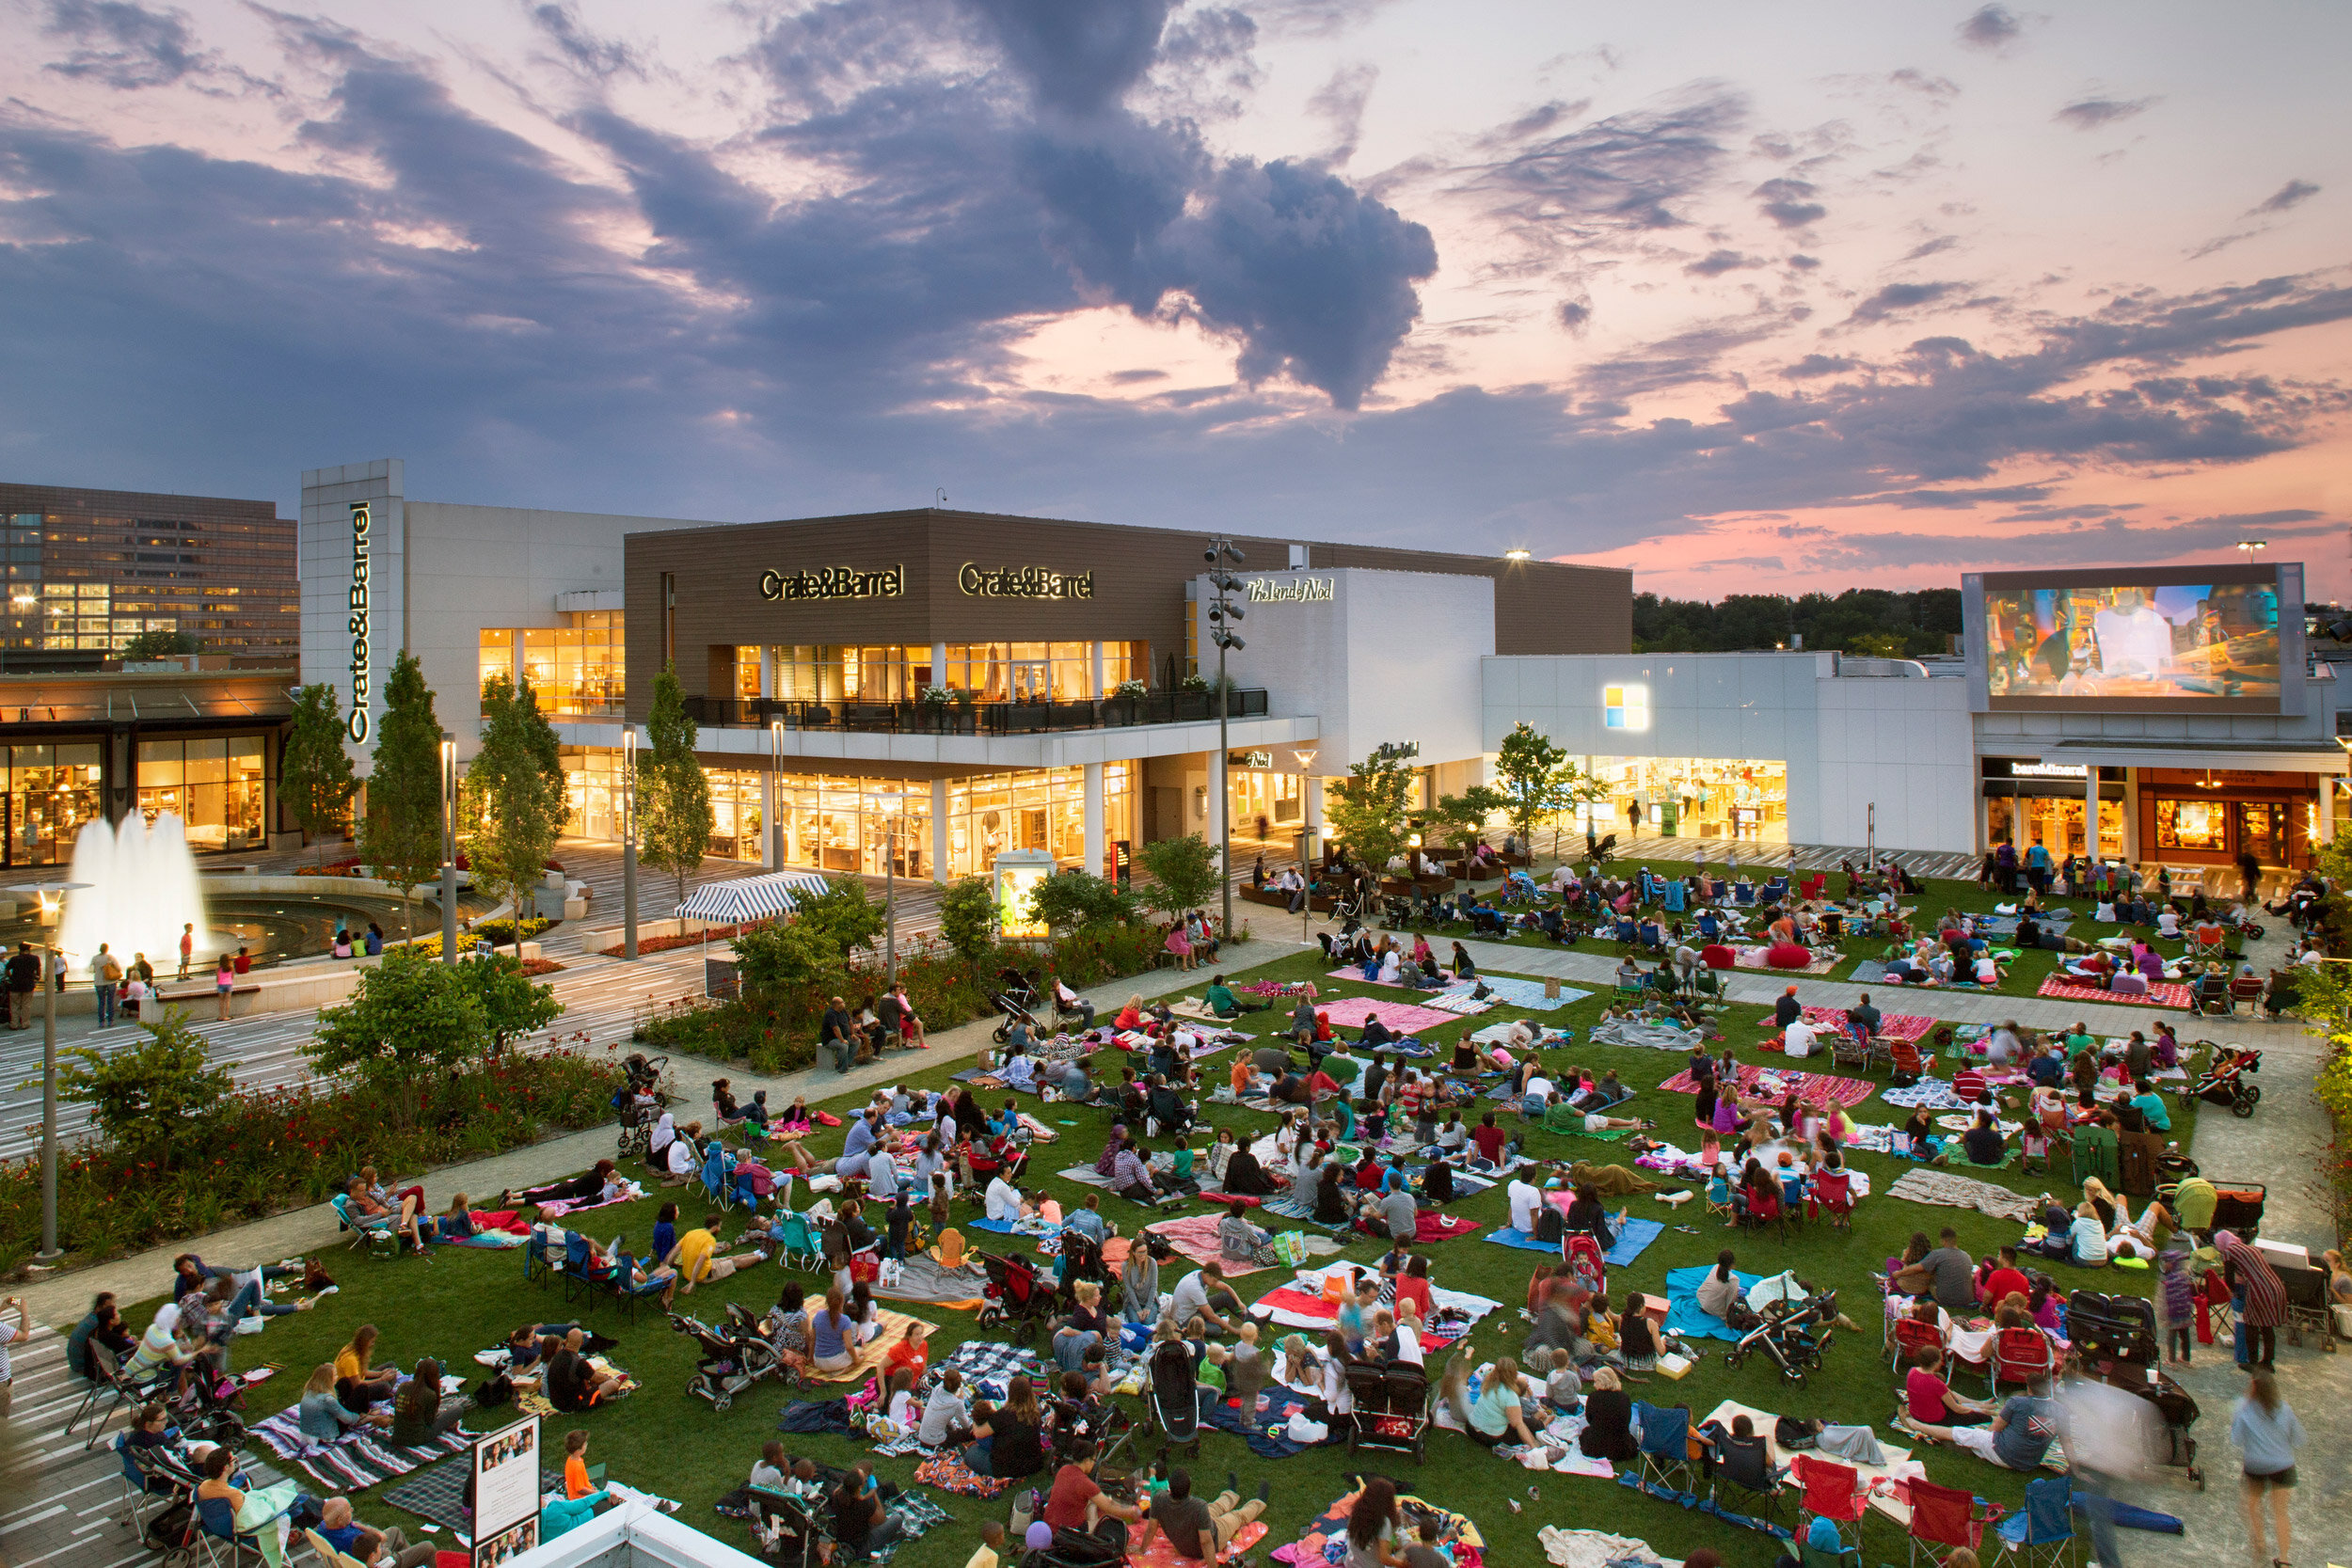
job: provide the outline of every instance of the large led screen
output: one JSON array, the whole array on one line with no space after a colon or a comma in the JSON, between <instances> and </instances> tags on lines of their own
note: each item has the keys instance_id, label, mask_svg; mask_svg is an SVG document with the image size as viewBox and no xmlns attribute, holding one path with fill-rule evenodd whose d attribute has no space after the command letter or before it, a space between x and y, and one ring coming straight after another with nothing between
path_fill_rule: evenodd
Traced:
<instances>
[{"instance_id":1,"label":"large led screen","mask_svg":"<svg viewBox=\"0 0 2352 1568\"><path fill-rule=\"evenodd\" d=\"M1994 700L2096 699L2114 701L2220 699L2275 705L2280 696L2281 647L2276 581L2192 585L1987 586L1983 601L1989 694Z\"/></svg>"}]
</instances>

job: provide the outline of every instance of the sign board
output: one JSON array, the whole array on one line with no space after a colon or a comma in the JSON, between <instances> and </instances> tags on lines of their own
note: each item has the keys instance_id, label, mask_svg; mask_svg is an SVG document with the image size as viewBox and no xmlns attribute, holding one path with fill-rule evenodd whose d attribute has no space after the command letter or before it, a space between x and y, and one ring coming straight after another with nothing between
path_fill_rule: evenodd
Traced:
<instances>
[{"instance_id":1,"label":"sign board","mask_svg":"<svg viewBox=\"0 0 2352 1568\"><path fill-rule=\"evenodd\" d=\"M1057 863L1051 853L1041 850L1007 850L995 856L992 868L1000 935L1011 941L1047 936L1047 927L1031 913L1031 893L1057 870Z\"/></svg>"},{"instance_id":2,"label":"sign board","mask_svg":"<svg viewBox=\"0 0 2352 1568\"><path fill-rule=\"evenodd\" d=\"M868 571L847 566L785 572L772 569L761 573L758 583L761 598L772 602L898 597L904 594L905 582L903 564Z\"/></svg>"},{"instance_id":3,"label":"sign board","mask_svg":"<svg viewBox=\"0 0 2352 1568\"><path fill-rule=\"evenodd\" d=\"M1303 577L1295 578L1253 578L1245 579L1248 603L1254 605L1291 602L1333 602L1336 596L1336 578Z\"/></svg>"},{"instance_id":4,"label":"sign board","mask_svg":"<svg viewBox=\"0 0 2352 1568\"><path fill-rule=\"evenodd\" d=\"M474 1507L472 1568L491 1568L537 1546L540 1504L540 1418L532 1416L476 1439L471 1451Z\"/></svg>"},{"instance_id":5,"label":"sign board","mask_svg":"<svg viewBox=\"0 0 2352 1568\"><path fill-rule=\"evenodd\" d=\"M964 562L957 575L958 589L966 596L1054 599L1091 599L1095 596L1093 572L1064 573L1035 565L989 568L975 562Z\"/></svg>"},{"instance_id":6,"label":"sign board","mask_svg":"<svg viewBox=\"0 0 2352 1568\"><path fill-rule=\"evenodd\" d=\"M1227 753L1228 768L1253 769L1271 769L1274 766L1273 752L1267 751L1232 751Z\"/></svg>"}]
</instances>

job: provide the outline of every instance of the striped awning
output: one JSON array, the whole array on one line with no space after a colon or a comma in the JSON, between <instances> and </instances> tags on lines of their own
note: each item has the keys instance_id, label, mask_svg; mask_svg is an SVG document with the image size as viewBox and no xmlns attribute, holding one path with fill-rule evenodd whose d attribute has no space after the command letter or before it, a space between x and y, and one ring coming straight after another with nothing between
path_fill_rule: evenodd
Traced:
<instances>
[{"instance_id":1,"label":"striped awning","mask_svg":"<svg viewBox=\"0 0 2352 1568\"><path fill-rule=\"evenodd\" d=\"M799 897L823 895L829 888L828 879L816 872L779 872L710 883L698 888L674 911L677 918L732 925L771 918L795 910Z\"/></svg>"}]
</instances>

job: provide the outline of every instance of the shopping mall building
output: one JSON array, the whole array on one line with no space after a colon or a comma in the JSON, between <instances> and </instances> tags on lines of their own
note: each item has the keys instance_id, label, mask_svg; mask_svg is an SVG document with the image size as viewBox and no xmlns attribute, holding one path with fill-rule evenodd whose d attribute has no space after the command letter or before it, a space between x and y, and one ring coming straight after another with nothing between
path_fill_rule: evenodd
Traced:
<instances>
[{"instance_id":1,"label":"shopping mall building","mask_svg":"<svg viewBox=\"0 0 2352 1568\"><path fill-rule=\"evenodd\" d=\"M1139 843L1232 825L1246 855L1321 823L1323 784L1383 745L1412 748L1422 804L1487 777L1500 741L1521 721L1547 734L1608 785L1591 815L1599 830L1745 845L1808 844L1969 853L2002 840L2169 863L2301 864L2332 829L2344 768L2330 667L2305 668L2299 566L1967 578L1967 658L1929 663L1790 651L1708 655L1631 654L1629 573L1566 563L1257 537L1236 539L1244 556L1221 791L1216 700L1190 679L1216 673L1200 612L1211 597L1200 533L930 509L741 525L408 500L397 460L305 473L301 526L304 679L361 691L372 729L393 653L416 653L448 725L471 751L481 681L501 673L528 682L559 730L577 835L617 838L624 726L644 722L657 673L675 665L693 713L717 812L710 852L744 861L934 879L983 872L999 850L1045 849L1064 864L1119 871Z\"/></svg>"}]
</instances>

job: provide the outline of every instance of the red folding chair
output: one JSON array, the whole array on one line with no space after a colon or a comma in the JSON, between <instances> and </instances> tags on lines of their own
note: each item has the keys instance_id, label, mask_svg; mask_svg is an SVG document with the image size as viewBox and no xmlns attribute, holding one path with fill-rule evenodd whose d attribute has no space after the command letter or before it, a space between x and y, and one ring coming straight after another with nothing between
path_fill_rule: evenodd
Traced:
<instances>
[{"instance_id":1,"label":"red folding chair","mask_svg":"<svg viewBox=\"0 0 2352 1568\"><path fill-rule=\"evenodd\" d=\"M1979 1551L1990 1512L1971 1492L1938 1485L1918 1478L1906 1482L1911 1513L1908 1532L1912 1568L1917 1568L1921 1547L1925 1547L1931 1562L1945 1563L1954 1550L1963 1548L1974 1554Z\"/></svg>"},{"instance_id":2,"label":"red folding chair","mask_svg":"<svg viewBox=\"0 0 2352 1568\"><path fill-rule=\"evenodd\" d=\"M1862 1519L1867 1505L1867 1493L1856 1469L1799 1452L1791 1458L1791 1469L1803 1491L1801 1506L1804 1528L1798 1532L1802 1540L1809 1530L1811 1518L1828 1518L1838 1530L1842 1551L1859 1554L1862 1549Z\"/></svg>"},{"instance_id":3,"label":"red folding chair","mask_svg":"<svg viewBox=\"0 0 2352 1568\"><path fill-rule=\"evenodd\" d=\"M1827 1213L1832 1227L1850 1227L1852 1205L1850 1171L1840 1170L1834 1172L1823 1170L1815 1172L1810 1180L1807 1211L1813 1214Z\"/></svg>"},{"instance_id":4,"label":"red folding chair","mask_svg":"<svg viewBox=\"0 0 2352 1568\"><path fill-rule=\"evenodd\" d=\"M1892 1366L1899 1369L1911 1352L1924 1348L1943 1348L1943 1337L1939 1323L1905 1316L1896 1320L1890 1345Z\"/></svg>"},{"instance_id":5,"label":"red folding chair","mask_svg":"<svg viewBox=\"0 0 2352 1568\"><path fill-rule=\"evenodd\" d=\"M2055 1355L2050 1341L2039 1328L2029 1325L2003 1328L1995 1338L1988 1358L1988 1397L1997 1398L2002 1384L2027 1385L2037 1377L2047 1378L2055 1373Z\"/></svg>"}]
</instances>

